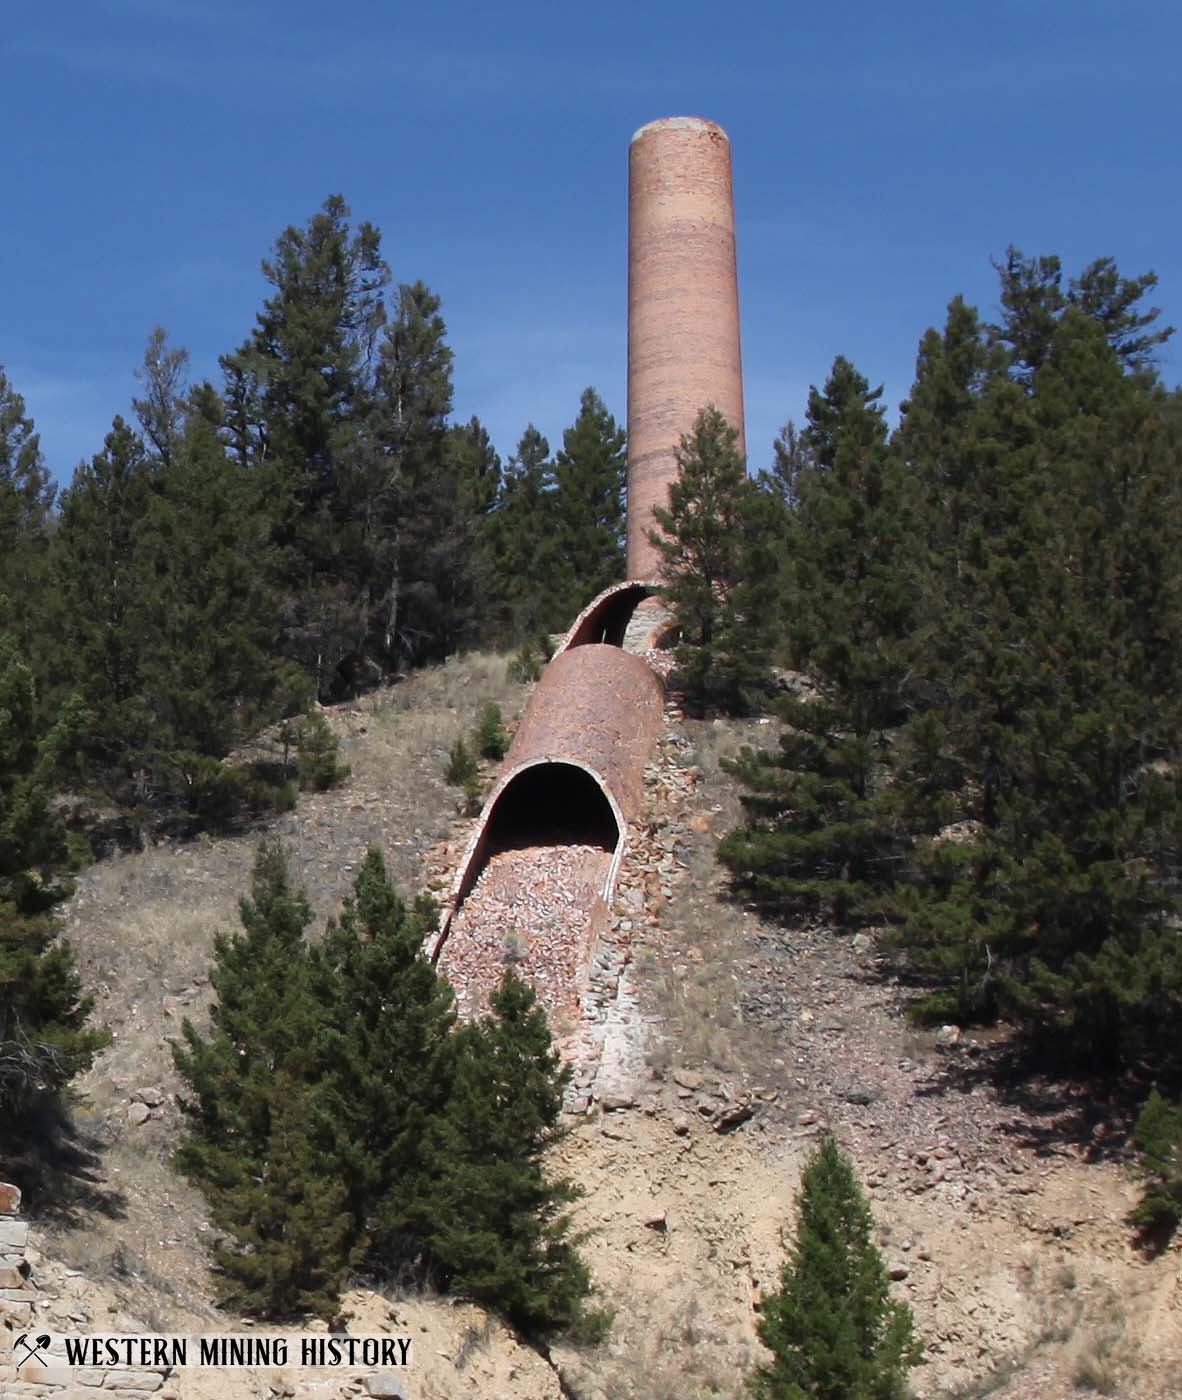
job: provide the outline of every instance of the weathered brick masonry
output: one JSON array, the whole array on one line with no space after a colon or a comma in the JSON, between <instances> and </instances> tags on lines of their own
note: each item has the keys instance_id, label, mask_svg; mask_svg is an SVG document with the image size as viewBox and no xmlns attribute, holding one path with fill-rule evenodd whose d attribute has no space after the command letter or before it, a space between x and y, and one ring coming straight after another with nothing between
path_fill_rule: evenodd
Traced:
<instances>
[{"instance_id":1,"label":"weathered brick masonry","mask_svg":"<svg viewBox=\"0 0 1182 1400\"><path fill-rule=\"evenodd\" d=\"M704 406L714 404L743 437L743 403L730 142L720 125L695 117L669 117L641 127L631 140L630 161L628 397L628 578L638 580L655 578L659 555L648 539L654 504L666 506L669 486L678 473L673 452Z\"/></svg>"},{"instance_id":2,"label":"weathered brick masonry","mask_svg":"<svg viewBox=\"0 0 1182 1400\"><path fill-rule=\"evenodd\" d=\"M579 615L538 684L461 863L432 953L454 984L462 1012L472 1015L484 1006L506 963L515 963L536 988L560 1036L569 1044L589 985L629 833L643 803L645 768L663 721L663 680L671 666L670 654L659 649L670 622L656 594L658 553L648 539L654 504L665 504L677 471L675 449L705 404L714 404L742 434L743 411L729 140L719 125L694 117L671 117L645 125L634 135L630 153L628 579L596 597Z\"/></svg>"}]
</instances>

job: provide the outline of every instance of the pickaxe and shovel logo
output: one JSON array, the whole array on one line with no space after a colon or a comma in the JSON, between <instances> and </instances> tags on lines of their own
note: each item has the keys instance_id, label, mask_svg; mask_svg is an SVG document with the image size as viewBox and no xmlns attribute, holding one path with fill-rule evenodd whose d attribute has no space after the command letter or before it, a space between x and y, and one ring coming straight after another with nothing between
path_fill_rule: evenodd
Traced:
<instances>
[{"instance_id":1,"label":"pickaxe and shovel logo","mask_svg":"<svg viewBox=\"0 0 1182 1400\"><path fill-rule=\"evenodd\" d=\"M36 1359L43 1367L48 1365L41 1353L49 1347L52 1337L48 1334L41 1334L31 1338L25 1333L15 1339L14 1346L14 1351L18 1353L17 1361L18 1367ZM23 1355L18 1354L23 1351Z\"/></svg>"}]
</instances>

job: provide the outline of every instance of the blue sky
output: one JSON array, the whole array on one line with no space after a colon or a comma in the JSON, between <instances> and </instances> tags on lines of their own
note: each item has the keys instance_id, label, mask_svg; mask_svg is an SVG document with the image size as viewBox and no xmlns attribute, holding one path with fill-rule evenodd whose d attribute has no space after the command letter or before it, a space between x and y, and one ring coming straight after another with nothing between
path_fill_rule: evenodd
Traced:
<instances>
[{"instance_id":1,"label":"blue sky","mask_svg":"<svg viewBox=\"0 0 1182 1400\"><path fill-rule=\"evenodd\" d=\"M361 1L327 6L300 0L8 0L3 31L0 359L37 421L48 460L59 479L98 448L113 414L127 411L145 341L156 322L190 350L199 377L246 337L266 289L258 265L285 224L303 224L329 193L342 192L356 216L378 224L396 280L425 279L442 297L456 359L456 416L480 415L505 456L531 419L556 443L589 383L625 418L626 158L631 131L656 116L690 112L722 122L734 148L749 455L764 466L778 425L802 414L808 388L844 352L896 403L909 387L918 337L959 291L992 313L997 283L989 261L1012 242L1029 253L1060 253L1068 270L1111 254L1127 276L1154 268L1165 319L1182 323L1182 255L1176 69L1182 46L1182 8L1159 0L1054 0L798 4L688 0L596 4ZM1171 346L1162 365L1171 384L1182 378L1182 352Z\"/></svg>"}]
</instances>

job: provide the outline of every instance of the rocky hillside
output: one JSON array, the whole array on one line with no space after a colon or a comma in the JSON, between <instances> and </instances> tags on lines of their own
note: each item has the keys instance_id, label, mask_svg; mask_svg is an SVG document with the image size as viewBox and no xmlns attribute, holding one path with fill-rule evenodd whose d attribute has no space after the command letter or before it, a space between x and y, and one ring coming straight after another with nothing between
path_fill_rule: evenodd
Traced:
<instances>
[{"instance_id":1,"label":"rocky hillside","mask_svg":"<svg viewBox=\"0 0 1182 1400\"><path fill-rule=\"evenodd\" d=\"M1050 1400L1090 1392L1148 1399L1182 1394L1182 1301L1178 1249L1152 1260L1136 1252L1125 1216L1135 1197L1123 1151L1128 1120L1119 1085L1006 1084L997 1040L915 1032L902 1017L903 992L881 974L872 937L838 940L822 927L773 928L725 898L713 851L738 805L718 760L744 742L772 742L766 723L689 723L673 712L648 777L648 818L629 852L588 1024L560 1167L586 1190L578 1212L595 1278L616 1319L603 1346L538 1355L477 1308L372 1281L348 1294L354 1331L411 1331L417 1347L406 1393L420 1400L469 1395L491 1400L657 1400L740 1395L759 1346L754 1332L761 1295L775 1284L800 1166L815 1136L828 1124L856 1156L896 1287L912 1304L929 1359L915 1374L916 1396ZM67 912L68 929L114 1039L84 1083L73 1136L50 1161L25 1159L21 1181L30 1218L31 1320L48 1329L211 1331L242 1326L210 1305L202 1201L167 1165L179 1120L167 1043L185 1015L200 1022L208 1005L207 967L215 930L232 926L257 837L168 845L106 861L87 871ZM468 658L417 677L355 708L330 714L353 774L341 790L303 798L297 811L275 822L321 918L337 906L367 845L377 842L406 888L445 881L468 831L441 776L445 751L489 699L514 716L523 697L496 658ZM181 1397L376 1393L382 1381L292 1371L285 1374L181 1372L161 1380L162 1392ZM0 1397L31 1392L0 1369Z\"/></svg>"}]
</instances>

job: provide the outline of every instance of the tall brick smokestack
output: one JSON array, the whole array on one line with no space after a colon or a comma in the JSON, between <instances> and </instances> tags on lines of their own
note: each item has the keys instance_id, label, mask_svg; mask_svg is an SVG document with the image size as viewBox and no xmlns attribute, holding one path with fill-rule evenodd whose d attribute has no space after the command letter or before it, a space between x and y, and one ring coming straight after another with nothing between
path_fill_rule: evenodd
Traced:
<instances>
[{"instance_id":1,"label":"tall brick smokestack","mask_svg":"<svg viewBox=\"0 0 1182 1400\"><path fill-rule=\"evenodd\" d=\"M743 437L743 405L730 143L725 131L715 123L696 117L668 117L642 126L632 138L630 156L629 229L628 452L628 517L627 566L629 579L655 579L660 555L648 538L654 505L667 505L668 489L678 470L673 452L706 403L716 406Z\"/></svg>"}]
</instances>

